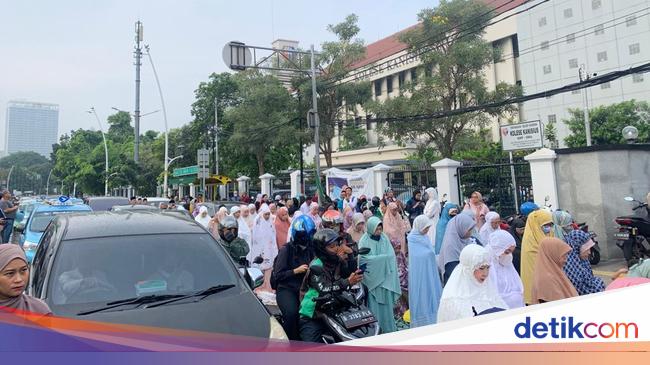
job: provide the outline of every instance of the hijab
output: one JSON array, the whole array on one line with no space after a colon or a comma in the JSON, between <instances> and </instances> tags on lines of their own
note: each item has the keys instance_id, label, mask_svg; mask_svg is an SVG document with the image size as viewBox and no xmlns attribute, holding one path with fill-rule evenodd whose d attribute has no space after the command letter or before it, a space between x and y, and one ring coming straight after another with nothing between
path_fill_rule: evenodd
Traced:
<instances>
[{"instance_id":1,"label":"hijab","mask_svg":"<svg viewBox=\"0 0 650 365\"><path fill-rule=\"evenodd\" d=\"M553 224L554 236L566 242L567 242L566 235L572 231L572 225L573 219L571 215L567 212L562 210L557 210L552 213L552 220Z\"/></svg>"},{"instance_id":2,"label":"hijab","mask_svg":"<svg viewBox=\"0 0 650 365\"><path fill-rule=\"evenodd\" d=\"M4 307L13 310L26 312L36 314L50 315L52 312L46 303L38 299L32 297L23 293L15 297L4 300L0 300L0 308ZM27 259L23 250L20 246L13 244L0 244L0 271L3 271L12 260L19 259L23 261L27 264Z\"/></svg>"},{"instance_id":3,"label":"hijab","mask_svg":"<svg viewBox=\"0 0 650 365\"><path fill-rule=\"evenodd\" d=\"M423 215L419 215L414 221L413 226L409 234L423 235L424 233L423 232L425 228L430 227L431 227L433 222L425 216Z\"/></svg>"},{"instance_id":4,"label":"hijab","mask_svg":"<svg viewBox=\"0 0 650 365\"><path fill-rule=\"evenodd\" d=\"M359 231L356 229L360 223L365 223L366 221L363 213L355 213L352 218L352 224L348 229L346 232L352 237L353 241L358 243L363 235L365 231Z\"/></svg>"},{"instance_id":5,"label":"hijab","mask_svg":"<svg viewBox=\"0 0 650 365\"><path fill-rule=\"evenodd\" d=\"M252 232L253 227L255 223L255 220L257 216L257 215L256 211L255 213L250 212L252 209L256 209L256 208L255 204L252 204L252 203L247 206L249 213L247 217L245 218L246 222L249 227L249 229Z\"/></svg>"},{"instance_id":6,"label":"hijab","mask_svg":"<svg viewBox=\"0 0 650 365\"><path fill-rule=\"evenodd\" d=\"M195 217L195 221L197 222L205 228L207 229L209 227L211 219L212 219L208 214L208 208L205 206L200 206L198 215Z\"/></svg>"},{"instance_id":7,"label":"hijab","mask_svg":"<svg viewBox=\"0 0 650 365\"><path fill-rule=\"evenodd\" d=\"M564 267L565 273L576 289L579 295L584 295L604 291L605 287L603 280L601 278L594 276L592 269L588 260L579 258L583 246L590 244L591 239L590 235L580 230L574 230L565 236L566 241L572 249L568 257L567 262Z\"/></svg>"},{"instance_id":8,"label":"hijab","mask_svg":"<svg viewBox=\"0 0 650 365\"><path fill-rule=\"evenodd\" d=\"M459 258L459 265L455 268L443 290L438 313L438 323L453 320L470 317L474 316L474 310L478 313L493 308L509 309L507 305L500 296L496 286L492 281L492 279L489 275L482 283L478 282L474 276L474 271L484 265L490 265L490 256L488 250L479 245L474 244L470 244L463 248Z\"/></svg>"},{"instance_id":9,"label":"hijab","mask_svg":"<svg viewBox=\"0 0 650 365\"><path fill-rule=\"evenodd\" d=\"M247 221L247 218L251 216L249 214L245 219L242 213L237 221L238 223L238 237L246 241L249 247L249 253L251 248L252 238L252 233ZM248 209L246 205L240 205L240 213Z\"/></svg>"},{"instance_id":10,"label":"hijab","mask_svg":"<svg viewBox=\"0 0 650 365\"><path fill-rule=\"evenodd\" d=\"M371 210L367 209L368 210L364 210L362 214L363 214L364 218L366 221L370 218L373 217L373 214Z\"/></svg>"},{"instance_id":11,"label":"hijab","mask_svg":"<svg viewBox=\"0 0 650 365\"><path fill-rule=\"evenodd\" d=\"M526 224L526 222L519 218L515 218L512 222L510 226L510 233L513 237L515 240L517 247L521 247L523 235L519 236L516 230L518 228L524 228Z\"/></svg>"},{"instance_id":12,"label":"hijab","mask_svg":"<svg viewBox=\"0 0 650 365\"><path fill-rule=\"evenodd\" d=\"M464 247L472 243L472 238L464 238L465 234L477 224L469 214L458 214L449 221L443 240L440 258L441 267L443 267L450 262L459 261L460 255Z\"/></svg>"},{"instance_id":13,"label":"hijab","mask_svg":"<svg viewBox=\"0 0 650 365\"><path fill-rule=\"evenodd\" d=\"M398 212L398 207L396 203L392 202L388 204L388 210L383 220L383 231L394 245L399 245L402 253L406 253L406 234L410 228L407 223Z\"/></svg>"},{"instance_id":14,"label":"hijab","mask_svg":"<svg viewBox=\"0 0 650 365\"><path fill-rule=\"evenodd\" d=\"M548 302L578 296L578 293L573 285L566 275L563 269L562 257L566 254L570 253L572 249L568 244L557 238L544 238L541 242L534 273L532 289L532 299L534 304L539 303L542 301Z\"/></svg>"},{"instance_id":15,"label":"hijab","mask_svg":"<svg viewBox=\"0 0 650 365\"><path fill-rule=\"evenodd\" d=\"M343 229L347 231L353 224L353 220L354 210L351 206L346 206L343 211Z\"/></svg>"},{"instance_id":16,"label":"hijab","mask_svg":"<svg viewBox=\"0 0 650 365\"><path fill-rule=\"evenodd\" d=\"M276 220L275 218L274 223L276 234L276 241L279 250L283 246L288 242L288 235L289 229L291 225L291 222L288 216L288 210L286 207L282 207L277 210ZM286 220L282 220L281 217L286 217Z\"/></svg>"},{"instance_id":17,"label":"hijab","mask_svg":"<svg viewBox=\"0 0 650 365\"><path fill-rule=\"evenodd\" d=\"M449 222L452 218L448 212L452 209L459 209L458 205L448 202L444 206L442 210L441 216L436 226L435 249L436 255L440 254L441 249L443 240L447 226Z\"/></svg>"},{"instance_id":18,"label":"hijab","mask_svg":"<svg viewBox=\"0 0 650 365\"><path fill-rule=\"evenodd\" d=\"M268 212L270 216L270 210L267 204L262 204L257 215L253 229L252 249L250 255L251 260L248 261L252 262L255 257L262 256L264 262L257 267L262 270L267 270L272 268L273 262L278 252L275 228L271 218L265 220L264 215Z\"/></svg>"},{"instance_id":19,"label":"hijab","mask_svg":"<svg viewBox=\"0 0 650 365\"><path fill-rule=\"evenodd\" d=\"M471 194L476 194L478 197L478 201L475 205L470 198L467 203L464 210L471 210L474 214L477 224L477 229L481 228L485 222L485 215L489 212L489 208L487 206L483 201L482 194L476 191Z\"/></svg>"},{"instance_id":20,"label":"hijab","mask_svg":"<svg viewBox=\"0 0 650 365\"><path fill-rule=\"evenodd\" d=\"M491 225L492 222L498 219L500 219L500 215L497 213L492 211L487 213L485 217L485 224L481 227L479 232L482 245L486 248L489 244L489 241L491 234L500 229L498 228L494 229Z\"/></svg>"},{"instance_id":21,"label":"hijab","mask_svg":"<svg viewBox=\"0 0 650 365\"><path fill-rule=\"evenodd\" d=\"M504 251L510 247L516 246L515 239L507 232L503 230L495 230L490 236L487 248L491 259L489 276L492 282L495 283L502 298L506 302L510 308L524 307L523 292L523 284L513 264L513 254L503 255Z\"/></svg>"},{"instance_id":22,"label":"hijab","mask_svg":"<svg viewBox=\"0 0 650 365\"><path fill-rule=\"evenodd\" d=\"M319 214L317 212L314 216L314 214L312 214L312 211L318 208L320 208L319 207L318 203L314 202L312 202L309 207L310 208L308 216L313 220L317 229L320 229L322 226L322 220Z\"/></svg>"},{"instance_id":23,"label":"hijab","mask_svg":"<svg viewBox=\"0 0 650 365\"><path fill-rule=\"evenodd\" d=\"M440 204L438 200L438 194L436 189L432 187L429 188L424 191L428 198L425 206L424 213L426 215L431 219L437 219L440 212Z\"/></svg>"}]
</instances>

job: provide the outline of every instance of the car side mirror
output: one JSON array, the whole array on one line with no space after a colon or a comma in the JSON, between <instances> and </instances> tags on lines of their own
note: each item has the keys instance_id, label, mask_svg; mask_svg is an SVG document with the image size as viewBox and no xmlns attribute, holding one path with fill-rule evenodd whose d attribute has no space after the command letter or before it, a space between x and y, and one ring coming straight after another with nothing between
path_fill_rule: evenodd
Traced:
<instances>
[{"instance_id":1,"label":"car side mirror","mask_svg":"<svg viewBox=\"0 0 650 365\"><path fill-rule=\"evenodd\" d=\"M358 249L358 254L361 255L366 255L370 253L372 248L366 247Z\"/></svg>"},{"instance_id":2,"label":"car side mirror","mask_svg":"<svg viewBox=\"0 0 650 365\"><path fill-rule=\"evenodd\" d=\"M260 269L256 268L248 268L247 271L251 281L250 284L252 289L255 289L263 285L264 281L264 275L262 271Z\"/></svg>"},{"instance_id":3,"label":"car side mirror","mask_svg":"<svg viewBox=\"0 0 650 365\"><path fill-rule=\"evenodd\" d=\"M624 200L629 202L633 202L634 200L634 198L632 197L628 197L630 196L626 197L625 196Z\"/></svg>"}]
</instances>

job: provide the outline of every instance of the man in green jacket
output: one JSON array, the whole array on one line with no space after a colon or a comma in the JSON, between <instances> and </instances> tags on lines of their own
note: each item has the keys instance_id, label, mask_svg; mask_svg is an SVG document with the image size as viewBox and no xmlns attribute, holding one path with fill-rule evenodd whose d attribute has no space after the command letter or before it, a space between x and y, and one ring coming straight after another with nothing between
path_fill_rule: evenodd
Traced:
<instances>
[{"instance_id":1,"label":"man in green jacket","mask_svg":"<svg viewBox=\"0 0 650 365\"><path fill-rule=\"evenodd\" d=\"M219 237L217 237L217 241L223 246L233 259L235 262L239 262L240 258L248 255L250 249L246 241L238 237L238 224L236 219L232 216L227 216L219 223Z\"/></svg>"}]
</instances>

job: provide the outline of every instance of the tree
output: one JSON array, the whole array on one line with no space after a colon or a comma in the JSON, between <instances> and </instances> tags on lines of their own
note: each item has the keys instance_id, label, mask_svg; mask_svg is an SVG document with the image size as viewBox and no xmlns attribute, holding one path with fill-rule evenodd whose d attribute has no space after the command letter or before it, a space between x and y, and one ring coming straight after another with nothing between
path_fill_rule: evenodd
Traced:
<instances>
[{"instance_id":1,"label":"tree","mask_svg":"<svg viewBox=\"0 0 650 365\"><path fill-rule=\"evenodd\" d=\"M557 148L558 146L558 140L557 135L556 122L554 121L549 121L545 127L544 130L545 139L548 141L548 147L551 148Z\"/></svg>"},{"instance_id":2,"label":"tree","mask_svg":"<svg viewBox=\"0 0 650 365\"><path fill-rule=\"evenodd\" d=\"M487 67L500 58L499 52L493 48L492 44L482 38L484 31L491 17L490 7L483 2L474 0L441 1L436 9L424 9L418 15L421 25L415 29L404 34L400 39L409 46L410 51L421 51L424 46L427 51L420 56L423 67L434 72L425 71L418 77L419 83L411 83L403 90L402 94L383 103L372 102L369 109L380 117L398 117L416 115L430 115L498 101L521 95L521 87L504 83L498 83L493 91L487 89L484 72ZM481 128L488 125L491 117L506 117L516 111L516 105L506 105L487 110L440 118L434 118L412 121L383 123L380 132L400 143L414 142L421 150L432 144L442 157L452 157L466 130ZM466 24L472 25L469 29Z\"/></svg>"},{"instance_id":3,"label":"tree","mask_svg":"<svg viewBox=\"0 0 650 365\"><path fill-rule=\"evenodd\" d=\"M253 155L257 163L259 177L266 172L266 164L270 151L276 150L282 153L290 154L296 150L288 145L295 140L292 136L296 133L292 123L294 101L285 87L273 76L267 75L255 70L238 73L235 78L238 88L237 96L238 104L226 112L226 118L234 125L233 134L230 138L230 142L240 153Z\"/></svg>"},{"instance_id":4,"label":"tree","mask_svg":"<svg viewBox=\"0 0 650 365\"><path fill-rule=\"evenodd\" d=\"M13 190L24 191L32 191L36 193L45 192L46 181L52 166L50 161L38 153L29 151L31 152L17 152L0 159L0 181L6 181L9 173L13 165L13 170L11 174L10 188Z\"/></svg>"},{"instance_id":5,"label":"tree","mask_svg":"<svg viewBox=\"0 0 650 365\"><path fill-rule=\"evenodd\" d=\"M335 136L335 130L339 121L348 119L357 115L357 106L363 106L371 97L371 90L369 82L339 83L332 84L332 80L341 80L351 71L353 64L364 58L365 54L364 42L356 37L360 30L357 24L358 17L352 14L347 16L343 22L335 25L329 25L327 29L337 37L336 41L322 43L322 51L316 61L321 67L323 71L317 82L318 104L318 110L320 122L320 153L324 155L328 167L332 167L332 140ZM312 97L311 81L308 77L304 76L293 81L302 96L303 109L310 108Z\"/></svg>"},{"instance_id":6,"label":"tree","mask_svg":"<svg viewBox=\"0 0 650 365\"><path fill-rule=\"evenodd\" d=\"M598 107L590 110L589 117L593 145L620 144L627 143L622 134L623 128L627 126L635 126L639 131L638 142L650 142L650 105L646 102L639 102L634 100L630 100L615 104ZM563 121L568 127L572 134L564 139L568 147L577 147L586 146L586 140L583 110L577 109L570 109L571 118Z\"/></svg>"},{"instance_id":7,"label":"tree","mask_svg":"<svg viewBox=\"0 0 650 365\"><path fill-rule=\"evenodd\" d=\"M366 145L367 143L366 131L362 128L358 126L351 122L349 122L344 126L342 136L343 138L341 142L340 149L343 151L354 150L362 147Z\"/></svg>"}]
</instances>

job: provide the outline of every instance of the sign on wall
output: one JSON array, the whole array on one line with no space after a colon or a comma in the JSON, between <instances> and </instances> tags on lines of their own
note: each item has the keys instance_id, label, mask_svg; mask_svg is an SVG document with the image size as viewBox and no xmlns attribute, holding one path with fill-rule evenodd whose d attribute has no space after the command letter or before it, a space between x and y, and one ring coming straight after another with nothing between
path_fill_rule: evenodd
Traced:
<instances>
[{"instance_id":1,"label":"sign on wall","mask_svg":"<svg viewBox=\"0 0 650 365\"><path fill-rule=\"evenodd\" d=\"M336 199L340 197L341 191L343 186L350 186L353 191L353 195L357 197L361 195L374 196L373 173L371 169L356 171L347 171L333 168L328 170L326 174L327 184L327 195L332 199Z\"/></svg>"},{"instance_id":2,"label":"sign on wall","mask_svg":"<svg viewBox=\"0 0 650 365\"><path fill-rule=\"evenodd\" d=\"M511 151L532 149L543 148L543 140L542 125L540 121L533 121L524 123L508 125L504 125L500 127L500 133L502 144L503 151Z\"/></svg>"}]
</instances>

